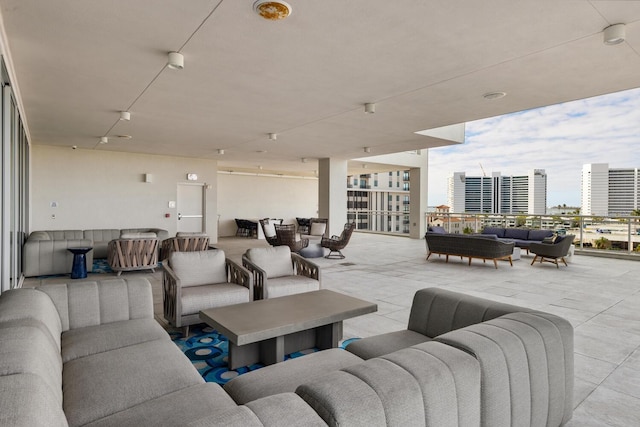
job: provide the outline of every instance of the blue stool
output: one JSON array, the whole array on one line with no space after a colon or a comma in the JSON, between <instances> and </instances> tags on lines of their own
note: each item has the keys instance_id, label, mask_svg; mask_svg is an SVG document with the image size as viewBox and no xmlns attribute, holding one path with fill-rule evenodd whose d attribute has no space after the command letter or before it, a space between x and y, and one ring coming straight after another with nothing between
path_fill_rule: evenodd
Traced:
<instances>
[{"instance_id":1,"label":"blue stool","mask_svg":"<svg viewBox=\"0 0 640 427\"><path fill-rule=\"evenodd\" d=\"M91 247L73 247L66 249L74 254L71 275L71 279L79 279L87 277L86 254L94 248Z\"/></svg>"}]
</instances>

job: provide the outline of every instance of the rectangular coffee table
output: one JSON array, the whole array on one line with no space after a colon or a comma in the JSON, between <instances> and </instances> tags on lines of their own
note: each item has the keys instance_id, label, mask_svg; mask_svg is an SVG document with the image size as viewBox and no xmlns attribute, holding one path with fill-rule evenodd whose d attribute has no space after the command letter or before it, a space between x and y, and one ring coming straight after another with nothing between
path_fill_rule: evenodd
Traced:
<instances>
[{"instance_id":1,"label":"rectangular coffee table","mask_svg":"<svg viewBox=\"0 0 640 427\"><path fill-rule=\"evenodd\" d=\"M328 290L316 291L204 310L200 312L200 319L224 335L229 339L229 370L259 362L268 365L283 361L285 354L314 347L321 349L337 347L342 335L342 320L377 311L377 305L363 300Z\"/></svg>"}]
</instances>

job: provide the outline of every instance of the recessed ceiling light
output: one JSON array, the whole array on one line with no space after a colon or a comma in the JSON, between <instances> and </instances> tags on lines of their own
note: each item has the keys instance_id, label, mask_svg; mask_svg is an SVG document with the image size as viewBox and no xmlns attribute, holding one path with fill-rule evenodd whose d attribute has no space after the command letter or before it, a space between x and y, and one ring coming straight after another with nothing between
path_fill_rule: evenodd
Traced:
<instances>
[{"instance_id":1,"label":"recessed ceiling light","mask_svg":"<svg viewBox=\"0 0 640 427\"><path fill-rule=\"evenodd\" d=\"M365 113L370 114L376 113L375 112L375 104L373 103L366 103L364 104L365 110L364 108Z\"/></svg>"},{"instance_id":2,"label":"recessed ceiling light","mask_svg":"<svg viewBox=\"0 0 640 427\"><path fill-rule=\"evenodd\" d=\"M275 133L269 133L268 136L269 140L275 140L273 141L277 140L277 134Z\"/></svg>"},{"instance_id":3,"label":"recessed ceiling light","mask_svg":"<svg viewBox=\"0 0 640 427\"><path fill-rule=\"evenodd\" d=\"M365 153L369 153L371 152L371 148L369 147L364 147L363 150Z\"/></svg>"},{"instance_id":4,"label":"recessed ceiling light","mask_svg":"<svg viewBox=\"0 0 640 427\"><path fill-rule=\"evenodd\" d=\"M119 120L125 121L129 121L131 117L130 112L128 111L121 111L120 114L120 118Z\"/></svg>"},{"instance_id":5,"label":"recessed ceiling light","mask_svg":"<svg viewBox=\"0 0 640 427\"><path fill-rule=\"evenodd\" d=\"M107 144L108 142L108 138L105 136L104 136L100 138L100 144Z\"/></svg>"},{"instance_id":6,"label":"recessed ceiling light","mask_svg":"<svg viewBox=\"0 0 640 427\"><path fill-rule=\"evenodd\" d=\"M483 98L489 100L493 100L502 98L506 96L506 93L504 92L491 92L483 94Z\"/></svg>"},{"instance_id":7,"label":"recessed ceiling light","mask_svg":"<svg viewBox=\"0 0 640 427\"><path fill-rule=\"evenodd\" d=\"M277 0L258 0L253 4L253 8L255 12L265 19L270 20L281 20L286 18L291 15L292 11L292 7L287 3L283 1Z\"/></svg>"},{"instance_id":8,"label":"recessed ceiling light","mask_svg":"<svg viewBox=\"0 0 640 427\"><path fill-rule=\"evenodd\" d=\"M217 152L217 154L222 155L226 154L225 153L225 150L223 149L218 149Z\"/></svg>"}]
</instances>

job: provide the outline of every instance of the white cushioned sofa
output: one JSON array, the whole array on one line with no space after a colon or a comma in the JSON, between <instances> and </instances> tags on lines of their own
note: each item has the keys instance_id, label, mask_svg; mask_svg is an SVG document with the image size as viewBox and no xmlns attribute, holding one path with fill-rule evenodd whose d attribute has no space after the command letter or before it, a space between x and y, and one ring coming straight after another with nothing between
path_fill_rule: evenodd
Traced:
<instances>
[{"instance_id":1,"label":"white cushioned sofa","mask_svg":"<svg viewBox=\"0 0 640 427\"><path fill-rule=\"evenodd\" d=\"M441 335L422 343L398 349L400 340L393 339L388 353L366 360L341 349L326 350L241 375L223 387L205 381L154 319L151 286L145 278L78 282L7 291L0 295L0 426L240 426L393 426L458 427L561 426L571 418L573 405L573 333L570 323L556 316L515 307L502 315L503 305L455 293L431 297L439 290L420 290L412 308L413 321L431 323ZM482 310L496 314L493 319L483 321ZM466 308L477 314L462 315Z\"/></svg>"},{"instance_id":2,"label":"white cushioned sofa","mask_svg":"<svg viewBox=\"0 0 640 427\"><path fill-rule=\"evenodd\" d=\"M94 249L86 254L88 272L92 271L93 258L107 258L108 245L111 240L118 239L122 234L143 233L155 233L160 243L168 237L168 231L156 228L134 228L132 229L103 229L81 230L55 230L35 231L31 232L23 247L23 270L26 277L71 273L73 254L66 249L73 247L84 247L90 246Z\"/></svg>"}]
</instances>

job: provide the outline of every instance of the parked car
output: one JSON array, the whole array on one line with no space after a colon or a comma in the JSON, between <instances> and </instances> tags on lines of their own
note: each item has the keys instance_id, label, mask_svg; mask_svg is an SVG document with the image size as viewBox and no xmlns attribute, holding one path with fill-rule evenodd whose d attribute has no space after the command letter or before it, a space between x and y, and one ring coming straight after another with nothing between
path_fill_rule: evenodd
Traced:
<instances>
[{"instance_id":1,"label":"parked car","mask_svg":"<svg viewBox=\"0 0 640 427\"><path fill-rule=\"evenodd\" d=\"M596 232L599 233L607 234L611 234L611 230L607 229L596 229Z\"/></svg>"}]
</instances>

